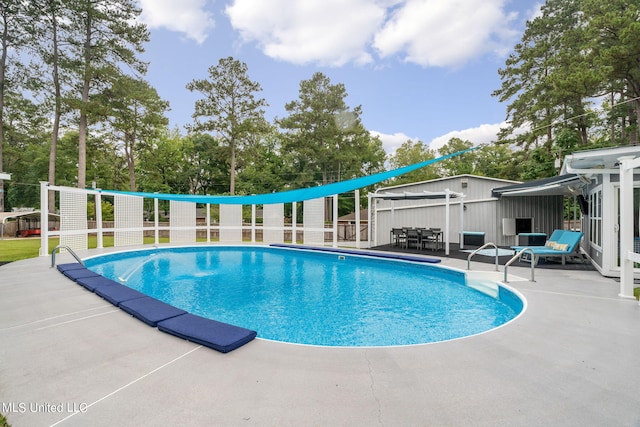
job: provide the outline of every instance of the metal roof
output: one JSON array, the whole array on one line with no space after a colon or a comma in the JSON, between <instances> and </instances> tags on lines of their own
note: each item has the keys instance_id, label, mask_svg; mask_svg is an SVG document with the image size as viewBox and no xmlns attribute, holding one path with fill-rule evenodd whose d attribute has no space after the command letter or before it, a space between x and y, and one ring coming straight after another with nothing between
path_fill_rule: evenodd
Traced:
<instances>
[{"instance_id":1,"label":"metal roof","mask_svg":"<svg viewBox=\"0 0 640 427\"><path fill-rule=\"evenodd\" d=\"M580 194L582 189L586 184L580 176L576 174L566 174L558 176L531 181L519 184L496 188L492 190L493 197L518 196L546 196L553 195L570 196Z\"/></svg>"}]
</instances>

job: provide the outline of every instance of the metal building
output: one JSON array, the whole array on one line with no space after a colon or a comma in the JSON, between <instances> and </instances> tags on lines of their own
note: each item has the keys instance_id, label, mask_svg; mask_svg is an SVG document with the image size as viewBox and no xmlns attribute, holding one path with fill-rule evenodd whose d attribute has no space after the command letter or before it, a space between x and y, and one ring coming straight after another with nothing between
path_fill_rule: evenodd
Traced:
<instances>
[{"instance_id":1,"label":"metal building","mask_svg":"<svg viewBox=\"0 0 640 427\"><path fill-rule=\"evenodd\" d=\"M537 233L550 235L555 228L563 228L563 195L516 196L504 197L494 190L521 184L519 182L473 175L460 175L441 179L381 188L375 193L428 192L449 192L461 193L465 196L451 201L451 207L449 212L450 242L460 244L463 232L484 233L484 241L494 243L501 247L519 244L518 234ZM390 230L397 227L406 227L445 228L447 222L446 203L442 198L413 200L386 200L379 198L372 200L372 246L389 244L391 239ZM459 215L457 205L461 200L463 209Z\"/></svg>"}]
</instances>

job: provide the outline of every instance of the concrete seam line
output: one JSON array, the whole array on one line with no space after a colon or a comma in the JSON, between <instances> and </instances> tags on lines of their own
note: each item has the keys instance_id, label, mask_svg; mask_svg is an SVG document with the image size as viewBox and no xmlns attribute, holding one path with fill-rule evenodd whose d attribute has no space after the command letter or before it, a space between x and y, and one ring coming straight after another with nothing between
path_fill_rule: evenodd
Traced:
<instances>
[{"instance_id":1,"label":"concrete seam line","mask_svg":"<svg viewBox=\"0 0 640 427\"><path fill-rule=\"evenodd\" d=\"M114 313L116 312L120 312L122 310L116 309L103 313L101 313L76 319L50 325L38 328L35 330L38 331L43 330L51 328L68 324L88 319Z\"/></svg>"},{"instance_id":2,"label":"concrete seam line","mask_svg":"<svg viewBox=\"0 0 640 427\"><path fill-rule=\"evenodd\" d=\"M85 406L82 411L76 411L64 418L55 423L50 425L50 427L56 426L60 424L81 412L83 413L91 407L112 396L134 384L142 380L160 370L185 357L198 349L202 348L202 345L198 345L198 346L185 353L162 365L143 375L108 394L97 400Z\"/></svg>"}]
</instances>

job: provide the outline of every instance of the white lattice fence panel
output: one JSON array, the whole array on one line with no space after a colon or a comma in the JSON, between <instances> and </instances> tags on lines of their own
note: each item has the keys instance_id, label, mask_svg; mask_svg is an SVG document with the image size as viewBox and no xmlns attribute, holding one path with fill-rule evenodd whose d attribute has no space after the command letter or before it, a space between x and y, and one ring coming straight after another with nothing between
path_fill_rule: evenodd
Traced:
<instances>
[{"instance_id":1,"label":"white lattice fence panel","mask_svg":"<svg viewBox=\"0 0 640 427\"><path fill-rule=\"evenodd\" d=\"M220 242L234 242L238 243L242 242L242 205L234 205L220 204Z\"/></svg>"},{"instance_id":2,"label":"white lattice fence panel","mask_svg":"<svg viewBox=\"0 0 640 427\"><path fill-rule=\"evenodd\" d=\"M263 206L263 242L268 243L284 243L284 204L268 204Z\"/></svg>"},{"instance_id":3,"label":"white lattice fence panel","mask_svg":"<svg viewBox=\"0 0 640 427\"><path fill-rule=\"evenodd\" d=\"M303 206L304 238L304 244L324 244L324 213L325 205L324 198L318 198L320 199L305 200Z\"/></svg>"},{"instance_id":4,"label":"white lattice fence panel","mask_svg":"<svg viewBox=\"0 0 640 427\"><path fill-rule=\"evenodd\" d=\"M143 198L141 197L119 195L114 197L114 246L142 245L144 242L143 229Z\"/></svg>"},{"instance_id":5,"label":"white lattice fence panel","mask_svg":"<svg viewBox=\"0 0 640 427\"><path fill-rule=\"evenodd\" d=\"M192 243L196 241L196 203L188 202L170 201L170 241L173 243Z\"/></svg>"},{"instance_id":6,"label":"white lattice fence panel","mask_svg":"<svg viewBox=\"0 0 640 427\"><path fill-rule=\"evenodd\" d=\"M72 191L60 191L60 244L68 246L73 250L84 250L88 249L88 236L86 231L88 226L87 221L87 196L85 193ZM80 233L75 234L76 230ZM72 232L72 234L67 233Z\"/></svg>"}]
</instances>

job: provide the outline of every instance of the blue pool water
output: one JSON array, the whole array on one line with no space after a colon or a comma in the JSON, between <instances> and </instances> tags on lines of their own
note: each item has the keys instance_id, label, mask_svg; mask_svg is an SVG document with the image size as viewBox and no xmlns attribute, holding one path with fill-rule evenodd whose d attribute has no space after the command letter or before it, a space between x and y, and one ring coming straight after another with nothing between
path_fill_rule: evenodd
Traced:
<instances>
[{"instance_id":1,"label":"blue pool water","mask_svg":"<svg viewBox=\"0 0 640 427\"><path fill-rule=\"evenodd\" d=\"M522 301L508 289L500 288L497 298L467 287L464 272L434 266L332 253L324 253L269 247L243 247L199 246L113 253L85 260L85 265L93 271L194 314L257 331L260 338L294 343L329 346L389 346L437 342L477 334L497 327L516 317L522 309Z\"/></svg>"}]
</instances>

